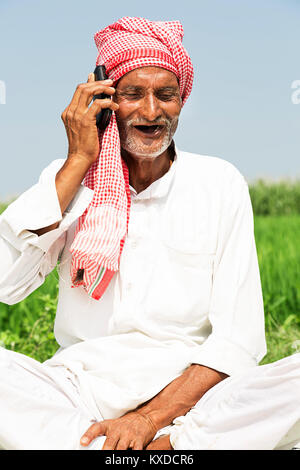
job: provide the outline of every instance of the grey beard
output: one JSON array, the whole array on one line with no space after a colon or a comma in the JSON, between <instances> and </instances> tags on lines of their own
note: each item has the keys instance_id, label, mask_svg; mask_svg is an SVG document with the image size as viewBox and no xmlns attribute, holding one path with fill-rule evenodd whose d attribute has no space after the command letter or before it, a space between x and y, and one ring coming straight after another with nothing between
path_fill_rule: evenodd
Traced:
<instances>
[{"instance_id":1,"label":"grey beard","mask_svg":"<svg viewBox=\"0 0 300 470\"><path fill-rule=\"evenodd\" d=\"M170 145L177 126L178 118L172 121L164 120L163 122L166 126L166 133L164 138L160 146L157 150L150 152L146 146L138 144L138 142L129 135L131 134L127 132L127 137L125 141L126 142L122 142L122 148L131 154L137 155L142 157L155 158L162 154ZM130 121L126 122L126 125L127 131L133 123L137 124L135 119Z\"/></svg>"}]
</instances>

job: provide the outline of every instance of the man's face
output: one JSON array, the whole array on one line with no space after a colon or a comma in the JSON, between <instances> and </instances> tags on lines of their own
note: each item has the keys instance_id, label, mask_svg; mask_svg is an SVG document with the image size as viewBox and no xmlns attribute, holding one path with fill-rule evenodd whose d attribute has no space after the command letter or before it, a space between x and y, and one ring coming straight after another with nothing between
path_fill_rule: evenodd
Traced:
<instances>
[{"instance_id":1,"label":"man's face","mask_svg":"<svg viewBox=\"0 0 300 470\"><path fill-rule=\"evenodd\" d=\"M161 154L169 147L178 124L178 120L182 105L177 77L171 72L162 68L149 66L136 69L126 74L120 79L116 88L114 99L119 105L116 114L122 148L132 155L139 158L147 157L154 158Z\"/></svg>"}]
</instances>

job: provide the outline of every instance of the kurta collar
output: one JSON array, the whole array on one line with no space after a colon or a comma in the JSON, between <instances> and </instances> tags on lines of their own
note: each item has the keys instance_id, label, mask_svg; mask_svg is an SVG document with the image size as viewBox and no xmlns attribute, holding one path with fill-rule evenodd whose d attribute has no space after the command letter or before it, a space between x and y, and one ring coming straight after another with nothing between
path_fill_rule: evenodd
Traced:
<instances>
[{"instance_id":1,"label":"kurta collar","mask_svg":"<svg viewBox=\"0 0 300 470\"><path fill-rule=\"evenodd\" d=\"M136 190L131 186L129 186L131 195L133 201L140 200L156 198L162 197L166 195L169 189L175 174L178 161L179 150L174 143L175 156L174 154L174 160L169 170L161 177L150 185L144 190L137 194Z\"/></svg>"}]
</instances>

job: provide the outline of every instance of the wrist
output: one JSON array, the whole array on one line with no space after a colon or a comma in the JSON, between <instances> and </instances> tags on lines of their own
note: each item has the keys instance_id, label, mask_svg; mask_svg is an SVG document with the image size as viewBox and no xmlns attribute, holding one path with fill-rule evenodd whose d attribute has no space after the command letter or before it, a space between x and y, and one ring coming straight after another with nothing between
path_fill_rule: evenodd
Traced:
<instances>
[{"instance_id":1,"label":"wrist","mask_svg":"<svg viewBox=\"0 0 300 470\"><path fill-rule=\"evenodd\" d=\"M155 436L157 432L159 429L156 424L152 419L150 416L150 415L138 410L135 410L135 414L136 413L141 416L147 421L151 428L154 436Z\"/></svg>"},{"instance_id":2,"label":"wrist","mask_svg":"<svg viewBox=\"0 0 300 470\"><path fill-rule=\"evenodd\" d=\"M97 160L89 158L85 155L80 153L70 153L69 151L67 158L67 162L76 164L77 165L78 165L87 171L92 164Z\"/></svg>"},{"instance_id":3,"label":"wrist","mask_svg":"<svg viewBox=\"0 0 300 470\"><path fill-rule=\"evenodd\" d=\"M161 429L171 424L176 417L186 414L192 407L185 404L175 402L169 405L163 404L158 408L154 408L150 402L138 411L147 416L152 421L154 425L157 430Z\"/></svg>"},{"instance_id":4,"label":"wrist","mask_svg":"<svg viewBox=\"0 0 300 470\"><path fill-rule=\"evenodd\" d=\"M62 215L65 210L77 192L85 176L91 165L86 159L78 154L73 154L68 156L62 167L56 175L55 181L57 193L59 201Z\"/></svg>"}]
</instances>

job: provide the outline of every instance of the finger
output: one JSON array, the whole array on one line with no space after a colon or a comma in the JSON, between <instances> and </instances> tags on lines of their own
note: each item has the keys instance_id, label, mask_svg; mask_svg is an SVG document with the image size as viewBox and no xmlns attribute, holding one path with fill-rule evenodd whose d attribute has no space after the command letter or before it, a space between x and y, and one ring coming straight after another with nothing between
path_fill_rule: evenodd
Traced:
<instances>
[{"instance_id":1,"label":"finger","mask_svg":"<svg viewBox=\"0 0 300 470\"><path fill-rule=\"evenodd\" d=\"M82 83L77 86L72 98L71 102L69 104L61 114L61 118L66 126L68 126L68 122L73 119L72 118L74 113L78 105L79 100L82 92L85 88L85 84ZM94 73L90 73L88 76L87 84L94 84L95 82L95 77ZM112 80L108 80L108 85L112 84L113 82Z\"/></svg>"},{"instance_id":2,"label":"finger","mask_svg":"<svg viewBox=\"0 0 300 470\"><path fill-rule=\"evenodd\" d=\"M88 445L97 437L105 434L106 430L106 425L104 421L102 422L98 422L91 425L88 429L83 435L80 440L80 444L84 446Z\"/></svg>"},{"instance_id":3,"label":"finger","mask_svg":"<svg viewBox=\"0 0 300 470\"><path fill-rule=\"evenodd\" d=\"M90 73L88 76L88 78L87 82L90 83L95 81L95 77L94 73Z\"/></svg>"},{"instance_id":4,"label":"finger","mask_svg":"<svg viewBox=\"0 0 300 470\"><path fill-rule=\"evenodd\" d=\"M107 437L104 444L102 448L102 450L115 450L119 440L119 437L117 436L112 436L112 435Z\"/></svg>"},{"instance_id":5,"label":"finger","mask_svg":"<svg viewBox=\"0 0 300 470\"><path fill-rule=\"evenodd\" d=\"M78 84L76 88L70 103L69 102L69 106L66 108L72 108L73 110L76 109L82 91L85 84L81 84L83 83L79 84Z\"/></svg>"},{"instance_id":6,"label":"finger","mask_svg":"<svg viewBox=\"0 0 300 470\"><path fill-rule=\"evenodd\" d=\"M96 84L94 91L89 91L89 89L83 89L79 98L77 107L75 106L76 100L69 105L65 112L65 116L64 116L63 120L67 126L72 122L75 117L79 117L87 113L89 109L88 106L92 100L94 95L100 93L104 92L109 95L115 92L115 88L103 87L100 83L100 89L98 84ZM109 104L112 100L108 98L105 98ZM112 109L114 111L119 108L113 106ZM103 107L110 107L105 102ZM101 111L101 105L99 105L99 112Z\"/></svg>"},{"instance_id":7,"label":"finger","mask_svg":"<svg viewBox=\"0 0 300 470\"><path fill-rule=\"evenodd\" d=\"M61 115L62 120L65 122L67 112L71 104L73 104L74 109L76 109L80 95L81 91L81 85L83 85L84 84L79 84L76 88L71 101L67 107L65 109ZM90 73L88 76L87 84L88 83L92 83L95 81L95 77L94 73Z\"/></svg>"},{"instance_id":8,"label":"finger","mask_svg":"<svg viewBox=\"0 0 300 470\"><path fill-rule=\"evenodd\" d=\"M81 95L85 90L95 86L95 80L89 79L89 76L88 78L88 82L86 83L82 83L78 84L68 107L70 108L72 112L77 108L79 100L81 96ZM109 79L107 80L97 82L97 85L101 87L106 86L110 87L109 86L113 84L112 80Z\"/></svg>"},{"instance_id":9,"label":"finger","mask_svg":"<svg viewBox=\"0 0 300 470\"><path fill-rule=\"evenodd\" d=\"M87 121L94 120L95 120L97 115L102 109L106 109L108 108L112 110L112 111L116 111L119 109L119 105L111 100L110 99L106 99L100 100L101 99L96 99L90 107L85 114L85 118Z\"/></svg>"},{"instance_id":10,"label":"finger","mask_svg":"<svg viewBox=\"0 0 300 470\"><path fill-rule=\"evenodd\" d=\"M117 444L116 446L116 450L126 450L130 448L132 448L132 447L131 443L128 442L128 438L127 440L125 439L120 439Z\"/></svg>"},{"instance_id":11,"label":"finger","mask_svg":"<svg viewBox=\"0 0 300 470\"><path fill-rule=\"evenodd\" d=\"M143 442L141 441L136 441L133 446L132 449L135 450L143 450L144 446L143 447Z\"/></svg>"},{"instance_id":12,"label":"finger","mask_svg":"<svg viewBox=\"0 0 300 470\"><path fill-rule=\"evenodd\" d=\"M97 81L99 82L94 82L83 88L80 97L79 97L77 109L84 112L89 105L92 101L95 95L105 94L109 96L112 96L115 92L115 88L109 86L102 81L102 82Z\"/></svg>"}]
</instances>

